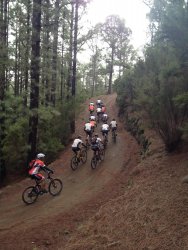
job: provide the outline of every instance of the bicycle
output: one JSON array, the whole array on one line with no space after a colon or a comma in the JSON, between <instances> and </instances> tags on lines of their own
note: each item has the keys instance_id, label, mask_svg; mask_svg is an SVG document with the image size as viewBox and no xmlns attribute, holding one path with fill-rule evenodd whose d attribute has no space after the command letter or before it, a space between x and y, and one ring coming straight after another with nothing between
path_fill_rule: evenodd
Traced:
<instances>
[{"instance_id":1,"label":"bicycle","mask_svg":"<svg viewBox=\"0 0 188 250\"><path fill-rule=\"evenodd\" d=\"M89 150L90 146L90 142L91 140L89 135L88 134L85 140L86 150Z\"/></svg>"},{"instance_id":2,"label":"bicycle","mask_svg":"<svg viewBox=\"0 0 188 250\"><path fill-rule=\"evenodd\" d=\"M87 159L87 150L86 148L82 148L80 154L79 158L77 155L74 155L71 160L71 167L74 172L77 168L78 168L79 164L83 164L86 163Z\"/></svg>"},{"instance_id":3,"label":"bicycle","mask_svg":"<svg viewBox=\"0 0 188 250\"><path fill-rule=\"evenodd\" d=\"M115 144L116 140L116 135L117 137L116 130L114 129L112 129L112 139Z\"/></svg>"},{"instance_id":4,"label":"bicycle","mask_svg":"<svg viewBox=\"0 0 188 250\"><path fill-rule=\"evenodd\" d=\"M103 137L104 138L103 143L104 147L104 151L107 147L108 139L107 137L107 134L105 133Z\"/></svg>"},{"instance_id":5,"label":"bicycle","mask_svg":"<svg viewBox=\"0 0 188 250\"><path fill-rule=\"evenodd\" d=\"M96 150L94 150L93 158L92 156L91 163L91 168L94 169L95 169L100 160L103 161L104 159L105 154L105 150L104 149L100 149L100 151L98 151L98 155Z\"/></svg>"},{"instance_id":6,"label":"bicycle","mask_svg":"<svg viewBox=\"0 0 188 250\"><path fill-rule=\"evenodd\" d=\"M33 204L37 200L39 195L41 195L45 194L42 190L41 188L40 181L39 181L35 179L36 184L34 185L36 186L30 186L25 189L22 194L22 199L24 203L28 205ZM51 177L51 173L48 173L48 175L47 179L49 179L48 191L52 196L56 196L60 194L63 188L63 184L61 180L57 178L55 178L55 179Z\"/></svg>"},{"instance_id":7,"label":"bicycle","mask_svg":"<svg viewBox=\"0 0 188 250\"><path fill-rule=\"evenodd\" d=\"M97 123L100 123L101 117L101 113L97 113Z\"/></svg>"}]
</instances>

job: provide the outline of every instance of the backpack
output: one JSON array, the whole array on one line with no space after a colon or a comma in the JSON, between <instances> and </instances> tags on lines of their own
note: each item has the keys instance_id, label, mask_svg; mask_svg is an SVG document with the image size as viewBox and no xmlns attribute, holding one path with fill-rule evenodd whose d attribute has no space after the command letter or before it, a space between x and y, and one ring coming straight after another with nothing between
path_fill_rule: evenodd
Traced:
<instances>
[{"instance_id":1,"label":"backpack","mask_svg":"<svg viewBox=\"0 0 188 250\"><path fill-rule=\"evenodd\" d=\"M34 165L36 160L34 159L30 162L29 163L28 168L31 169Z\"/></svg>"}]
</instances>

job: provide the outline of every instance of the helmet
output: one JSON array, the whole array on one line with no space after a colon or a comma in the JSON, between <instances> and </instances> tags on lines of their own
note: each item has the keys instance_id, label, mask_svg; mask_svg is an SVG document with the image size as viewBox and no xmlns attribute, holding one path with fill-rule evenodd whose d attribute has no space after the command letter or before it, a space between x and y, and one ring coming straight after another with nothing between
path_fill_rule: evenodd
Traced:
<instances>
[{"instance_id":1,"label":"helmet","mask_svg":"<svg viewBox=\"0 0 188 250\"><path fill-rule=\"evenodd\" d=\"M42 153L38 153L40 154L37 154L37 158L40 159L40 158L44 158L46 156Z\"/></svg>"}]
</instances>

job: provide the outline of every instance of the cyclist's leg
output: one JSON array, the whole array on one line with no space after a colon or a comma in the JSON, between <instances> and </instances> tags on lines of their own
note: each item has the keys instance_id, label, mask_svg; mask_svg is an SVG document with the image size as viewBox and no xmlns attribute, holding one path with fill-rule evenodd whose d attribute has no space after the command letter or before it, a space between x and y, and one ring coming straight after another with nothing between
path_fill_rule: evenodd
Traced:
<instances>
[{"instance_id":1,"label":"cyclist's leg","mask_svg":"<svg viewBox=\"0 0 188 250\"><path fill-rule=\"evenodd\" d=\"M103 129L101 132L102 132L103 139L103 143L105 139L105 134Z\"/></svg>"},{"instance_id":2,"label":"cyclist's leg","mask_svg":"<svg viewBox=\"0 0 188 250\"><path fill-rule=\"evenodd\" d=\"M41 191L43 192L47 192L46 188L46 184L45 177L41 174L39 173L35 175L39 184L41 185Z\"/></svg>"},{"instance_id":3,"label":"cyclist's leg","mask_svg":"<svg viewBox=\"0 0 188 250\"><path fill-rule=\"evenodd\" d=\"M108 129L106 132L106 139L108 142Z\"/></svg>"},{"instance_id":4,"label":"cyclist's leg","mask_svg":"<svg viewBox=\"0 0 188 250\"><path fill-rule=\"evenodd\" d=\"M81 152L81 148L78 147L77 150L77 156L78 160L80 160Z\"/></svg>"}]
</instances>

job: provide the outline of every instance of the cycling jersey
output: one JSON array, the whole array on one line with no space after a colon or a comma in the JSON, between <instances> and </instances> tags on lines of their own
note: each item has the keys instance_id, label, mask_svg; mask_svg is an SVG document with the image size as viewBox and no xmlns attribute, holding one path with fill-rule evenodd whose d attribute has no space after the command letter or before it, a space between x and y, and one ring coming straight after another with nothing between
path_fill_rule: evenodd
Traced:
<instances>
[{"instance_id":1,"label":"cycling jersey","mask_svg":"<svg viewBox=\"0 0 188 250\"><path fill-rule=\"evenodd\" d=\"M41 168L45 166L44 162L38 159L36 159L32 167L29 171L29 174L38 174L38 172L39 172Z\"/></svg>"},{"instance_id":2,"label":"cycling jersey","mask_svg":"<svg viewBox=\"0 0 188 250\"><path fill-rule=\"evenodd\" d=\"M91 120L90 123L92 128L94 128L96 125L96 121Z\"/></svg>"},{"instance_id":3,"label":"cycling jersey","mask_svg":"<svg viewBox=\"0 0 188 250\"><path fill-rule=\"evenodd\" d=\"M91 123L86 123L84 127L84 130L87 131L91 131L92 128Z\"/></svg>"},{"instance_id":4,"label":"cycling jersey","mask_svg":"<svg viewBox=\"0 0 188 250\"><path fill-rule=\"evenodd\" d=\"M93 121L96 119L94 115L92 115L91 117L90 115L90 120L94 120Z\"/></svg>"},{"instance_id":5,"label":"cycling jersey","mask_svg":"<svg viewBox=\"0 0 188 250\"><path fill-rule=\"evenodd\" d=\"M101 108L99 106L97 109L97 113L101 113Z\"/></svg>"},{"instance_id":6,"label":"cycling jersey","mask_svg":"<svg viewBox=\"0 0 188 250\"><path fill-rule=\"evenodd\" d=\"M106 107L104 106L102 106L101 111L104 113L106 111Z\"/></svg>"},{"instance_id":7,"label":"cycling jersey","mask_svg":"<svg viewBox=\"0 0 188 250\"><path fill-rule=\"evenodd\" d=\"M102 131L108 131L109 129L109 125L107 124L102 124Z\"/></svg>"},{"instance_id":8,"label":"cycling jersey","mask_svg":"<svg viewBox=\"0 0 188 250\"><path fill-rule=\"evenodd\" d=\"M94 106L92 105L89 106L89 111L94 111Z\"/></svg>"},{"instance_id":9,"label":"cycling jersey","mask_svg":"<svg viewBox=\"0 0 188 250\"><path fill-rule=\"evenodd\" d=\"M100 150L102 147L102 142L101 138L97 137L97 139L95 136L93 139L92 137L91 148L92 150L97 151L95 150Z\"/></svg>"},{"instance_id":10,"label":"cycling jersey","mask_svg":"<svg viewBox=\"0 0 188 250\"><path fill-rule=\"evenodd\" d=\"M116 128L117 126L117 122L115 121L111 121L110 124L112 128Z\"/></svg>"},{"instance_id":11,"label":"cycling jersey","mask_svg":"<svg viewBox=\"0 0 188 250\"><path fill-rule=\"evenodd\" d=\"M102 117L107 120L108 116L107 114L103 114Z\"/></svg>"},{"instance_id":12,"label":"cycling jersey","mask_svg":"<svg viewBox=\"0 0 188 250\"><path fill-rule=\"evenodd\" d=\"M101 100L99 98L96 103L99 105L100 103L101 105Z\"/></svg>"},{"instance_id":13,"label":"cycling jersey","mask_svg":"<svg viewBox=\"0 0 188 250\"><path fill-rule=\"evenodd\" d=\"M83 141L80 139L75 139L72 145L72 148L79 148L80 144L83 144Z\"/></svg>"}]
</instances>

